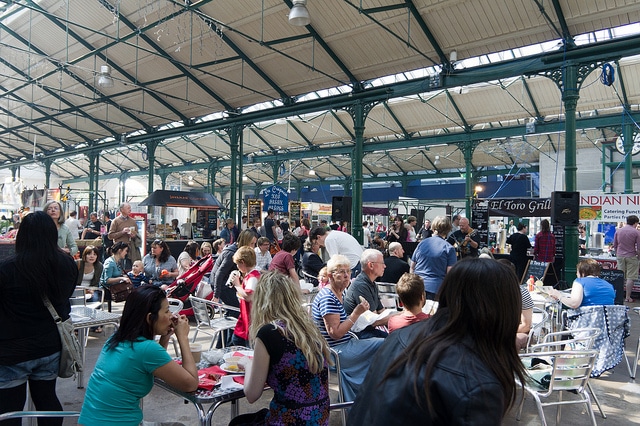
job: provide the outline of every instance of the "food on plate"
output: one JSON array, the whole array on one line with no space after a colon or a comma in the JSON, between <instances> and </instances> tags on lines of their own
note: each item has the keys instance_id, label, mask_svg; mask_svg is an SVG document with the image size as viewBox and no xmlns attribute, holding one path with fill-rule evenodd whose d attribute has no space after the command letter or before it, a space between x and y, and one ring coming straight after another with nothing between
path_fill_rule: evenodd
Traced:
<instances>
[{"instance_id":1,"label":"food on plate","mask_svg":"<svg viewBox=\"0 0 640 426\"><path fill-rule=\"evenodd\" d=\"M581 208L579 211L579 215L580 219L585 220L595 220L597 217L597 212L590 208Z\"/></svg>"}]
</instances>

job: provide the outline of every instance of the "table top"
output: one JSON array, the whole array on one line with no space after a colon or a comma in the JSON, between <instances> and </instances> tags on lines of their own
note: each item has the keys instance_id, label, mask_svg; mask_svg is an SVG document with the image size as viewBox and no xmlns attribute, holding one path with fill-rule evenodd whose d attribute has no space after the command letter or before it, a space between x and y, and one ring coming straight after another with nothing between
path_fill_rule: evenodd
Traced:
<instances>
[{"instance_id":1,"label":"table top","mask_svg":"<svg viewBox=\"0 0 640 426\"><path fill-rule=\"evenodd\" d=\"M121 313L113 313L84 306L72 306L70 316L73 324L75 328L85 327L99 325L107 323L111 323L119 321L121 317Z\"/></svg>"},{"instance_id":2,"label":"table top","mask_svg":"<svg viewBox=\"0 0 640 426\"><path fill-rule=\"evenodd\" d=\"M154 384L195 404L221 403L222 402L237 400L245 396L242 385L236 383L237 387L232 387L226 388L222 386L218 386L211 390L199 389L193 392L186 392L180 391L158 378L154 376ZM246 350L252 350L249 348L238 346L234 346L223 349L225 353ZM202 365L207 362L203 361L198 365L199 369L214 365Z\"/></svg>"}]
</instances>

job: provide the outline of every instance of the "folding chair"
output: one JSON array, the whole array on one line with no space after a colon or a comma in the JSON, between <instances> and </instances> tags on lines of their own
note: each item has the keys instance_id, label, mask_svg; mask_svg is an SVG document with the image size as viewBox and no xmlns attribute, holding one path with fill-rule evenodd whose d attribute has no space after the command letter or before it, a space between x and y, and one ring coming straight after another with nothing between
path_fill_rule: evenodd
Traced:
<instances>
[{"instance_id":1,"label":"folding chair","mask_svg":"<svg viewBox=\"0 0 640 426\"><path fill-rule=\"evenodd\" d=\"M526 352L530 352L529 348L539 340L544 337L543 330L546 325L548 331L550 316L545 310L535 306L533 308L532 320L532 324L528 334L527 342L526 347Z\"/></svg>"},{"instance_id":2,"label":"folding chair","mask_svg":"<svg viewBox=\"0 0 640 426\"><path fill-rule=\"evenodd\" d=\"M199 331L201 331L212 336L211 342L209 348L210 351L216 340L220 339L223 349L226 344L223 331L234 329L238 320L235 318L226 315L227 311L234 311L239 312L239 309L234 307L204 299L199 298L192 296L188 296L192 306L196 323L196 327L192 342L195 342Z\"/></svg>"},{"instance_id":3,"label":"folding chair","mask_svg":"<svg viewBox=\"0 0 640 426\"><path fill-rule=\"evenodd\" d=\"M593 349L597 338L602 332L596 328L577 328L575 329L549 333L545 335L541 343L536 344L529 347L527 352L530 354L555 351L574 351L589 350ZM595 402L602 417L607 418L598 399L589 382L587 382L587 387L594 402Z\"/></svg>"},{"instance_id":4,"label":"folding chair","mask_svg":"<svg viewBox=\"0 0 640 426\"><path fill-rule=\"evenodd\" d=\"M398 310L402 309L400 301L396 291L396 283L376 282L381 302L385 308L394 308Z\"/></svg>"},{"instance_id":5,"label":"folding chair","mask_svg":"<svg viewBox=\"0 0 640 426\"><path fill-rule=\"evenodd\" d=\"M597 356L597 350L573 351L567 351L537 352L533 354L522 354L520 358L542 358L550 360L550 368L546 370L530 370L530 380L522 384L527 393L534 398L540 419L543 426L548 425L544 413L544 406L558 406L556 420L557 424L560 424L562 406L572 404L584 404L589 414L592 425L596 425L595 415L591 405L591 401L588 391L588 381ZM573 392L578 397L571 399L563 399L563 391ZM524 402L523 398L519 408L516 419L520 420ZM558 395L557 402L548 400L554 393ZM547 386L542 380L548 373L549 377Z\"/></svg>"}]
</instances>

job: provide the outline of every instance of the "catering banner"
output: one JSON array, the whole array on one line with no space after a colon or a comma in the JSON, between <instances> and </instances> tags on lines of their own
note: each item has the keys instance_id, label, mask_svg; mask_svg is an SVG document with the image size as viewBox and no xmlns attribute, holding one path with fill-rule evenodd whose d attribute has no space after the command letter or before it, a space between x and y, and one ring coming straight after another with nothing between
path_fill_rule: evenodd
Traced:
<instances>
[{"instance_id":1,"label":"catering banner","mask_svg":"<svg viewBox=\"0 0 640 426\"><path fill-rule=\"evenodd\" d=\"M640 194L600 194L580 195L580 208L579 212L580 220L595 220L609 222L616 222L625 221L628 216L633 215L640 216Z\"/></svg>"}]
</instances>

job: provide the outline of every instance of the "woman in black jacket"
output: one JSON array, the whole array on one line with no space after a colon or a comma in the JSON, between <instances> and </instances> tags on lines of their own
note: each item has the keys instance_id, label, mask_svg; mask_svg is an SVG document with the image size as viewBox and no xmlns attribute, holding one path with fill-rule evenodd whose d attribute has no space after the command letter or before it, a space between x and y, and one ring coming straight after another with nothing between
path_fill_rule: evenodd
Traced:
<instances>
[{"instance_id":1,"label":"woman in black jacket","mask_svg":"<svg viewBox=\"0 0 640 426\"><path fill-rule=\"evenodd\" d=\"M469 259L457 263L446 276L438 293L439 307L435 315L429 319L403 328L390 334L376 355L349 415L348 425L398 425L417 424L428 425L471 424L499 425L503 417L516 398L516 378L524 382L524 367L518 356L514 342L520 320L521 297L515 274L502 264L490 259Z\"/></svg>"},{"instance_id":2,"label":"woman in black jacket","mask_svg":"<svg viewBox=\"0 0 640 426\"><path fill-rule=\"evenodd\" d=\"M59 334L53 318L41 298L46 295L62 320L69 318L70 310L69 298L74 291L78 270L72 257L57 246L58 232L55 224L45 212L36 212L26 215L22 220L15 244L15 255L0 264L0 324L0 405L0 413L23 410L28 382L35 409L41 411L61 411L62 406L56 394L56 382L60 359L61 344ZM39 424L62 425L62 418L40 419ZM3 421L7 425L21 425L21 419Z\"/></svg>"}]
</instances>

